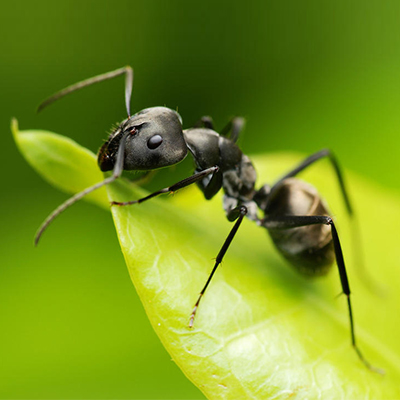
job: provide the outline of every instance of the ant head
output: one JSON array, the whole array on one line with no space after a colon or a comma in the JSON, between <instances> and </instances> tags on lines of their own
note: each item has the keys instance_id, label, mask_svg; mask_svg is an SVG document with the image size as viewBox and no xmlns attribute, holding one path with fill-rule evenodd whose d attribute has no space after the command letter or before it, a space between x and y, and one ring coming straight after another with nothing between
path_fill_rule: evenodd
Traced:
<instances>
[{"instance_id":1,"label":"ant head","mask_svg":"<svg viewBox=\"0 0 400 400\"><path fill-rule=\"evenodd\" d=\"M98 155L98 163L102 171L108 171L113 169L116 161L116 157L122 137L128 133L125 150L124 165L124 170L153 170L169 166L177 163L183 160L187 154L187 148L182 131L182 120L179 114L175 111L165 107L151 107L143 110L122 122L119 126L110 136L108 140L101 148Z\"/></svg>"}]
</instances>

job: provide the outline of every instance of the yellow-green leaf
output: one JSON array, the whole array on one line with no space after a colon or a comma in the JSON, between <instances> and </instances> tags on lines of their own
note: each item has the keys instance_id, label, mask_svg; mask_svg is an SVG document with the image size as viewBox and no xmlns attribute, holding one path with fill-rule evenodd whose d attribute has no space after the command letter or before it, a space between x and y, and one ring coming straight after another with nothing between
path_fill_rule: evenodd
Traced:
<instances>
[{"instance_id":1,"label":"yellow-green leaf","mask_svg":"<svg viewBox=\"0 0 400 400\"><path fill-rule=\"evenodd\" d=\"M246 219L200 305L193 330L188 328L190 313L213 265L213 261L232 225L225 218L219 198L206 202L197 188L188 188L169 198L157 198L139 205L112 208L117 231L130 275L155 330L174 360L189 378L211 399L323 398L392 399L400 397L400 356L399 328L400 282L397 226L400 222L400 196L352 174L346 174L363 241L364 269L351 238L353 223L345 214L334 174L325 160L301 176L317 185L328 200L336 219L349 274L357 338L361 349L371 363L386 370L385 376L371 372L361 363L351 345L345 297L334 298L342 290L335 265L328 276L313 280L301 277L286 264L271 244L266 231ZM279 154L253 157L261 182L271 182L302 159L297 154ZM53 164L59 151L77 163L86 156L79 146L67 140L65 149L61 140L47 134L30 132L29 141L37 148L46 148L41 157L51 154ZM109 198L118 201L137 199L144 191L121 179L108 187ZM51 181L56 181L60 172L54 166L47 168L47 160L36 160L36 152L29 152L29 161ZM80 173L88 178L87 187L98 180L95 159L91 160ZM63 189L73 193L71 167L68 162L58 167L64 171ZM27 146L19 145L24 154Z\"/></svg>"},{"instance_id":2,"label":"yellow-green leaf","mask_svg":"<svg viewBox=\"0 0 400 400\"><path fill-rule=\"evenodd\" d=\"M103 175L99 168L96 168L96 156L89 150L79 145L69 138L51 132L40 130L29 130L19 131L17 119L13 119L11 123L11 129L16 143L19 149L31 166L48 182L59 189L67 193L73 194L79 192L92 185L103 180ZM105 188L102 188L90 194L85 199L97 205L107 208L109 205Z\"/></svg>"}]
</instances>

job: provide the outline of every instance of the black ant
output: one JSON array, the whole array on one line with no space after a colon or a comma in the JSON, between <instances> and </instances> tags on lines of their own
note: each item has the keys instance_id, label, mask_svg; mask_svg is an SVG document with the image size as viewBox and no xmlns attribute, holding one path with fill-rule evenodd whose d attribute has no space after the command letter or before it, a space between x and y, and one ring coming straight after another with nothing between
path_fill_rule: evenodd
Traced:
<instances>
[{"instance_id":1,"label":"black ant","mask_svg":"<svg viewBox=\"0 0 400 400\"><path fill-rule=\"evenodd\" d=\"M36 246L41 236L51 221L67 208L87 194L119 178L124 170L134 170L149 171L174 165L182 161L190 151L195 163L194 175L140 199L126 202L111 202L111 205L125 206L143 202L161 194L174 192L194 183L198 185L207 200L211 199L223 188L223 206L228 220L235 223L217 255L214 267L198 298L190 317L189 328L193 327L200 301L239 228L245 216L267 229L276 247L288 261L303 275L314 276L325 275L336 258L342 289L347 298L352 345L363 364L373 371L382 372L367 361L357 346L350 295L350 288L339 238L334 222L316 189L295 177L299 173L315 162L323 158L329 159L336 173L349 216L353 213L340 168L332 152L328 150L322 150L310 156L271 186L266 184L255 190L256 172L249 157L244 155L236 143L245 121L237 116L219 133L214 131L211 117L203 117L196 127L183 130L181 117L177 112L165 107L154 107L145 109L131 116L130 105L133 81L133 69L127 66L80 82L62 90L40 104L39 111L56 100L70 93L90 85L125 74L125 98L128 117L113 131L98 153L98 164L102 171L113 171L111 176L75 195L58 207L44 222L39 229L35 239ZM258 217L260 210L264 217Z\"/></svg>"}]
</instances>

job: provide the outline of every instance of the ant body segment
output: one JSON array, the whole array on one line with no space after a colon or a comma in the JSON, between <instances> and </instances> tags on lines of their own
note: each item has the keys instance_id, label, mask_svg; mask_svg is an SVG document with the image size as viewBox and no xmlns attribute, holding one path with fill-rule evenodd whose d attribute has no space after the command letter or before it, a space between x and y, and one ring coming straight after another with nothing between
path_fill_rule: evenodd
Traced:
<instances>
[{"instance_id":1,"label":"ant body segment","mask_svg":"<svg viewBox=\"0 0 400 400\"><path fill-rule=\"evenodd\" d=\"M119 178L124 170L136 170L149 171L177 164L190 153L194 159L195 170L193 175L140 199L124 202L111 202L115 206L125 206L143 202L161 194L173 192L196 183L208 201L223 189L223 206L227 219L234 224L217 255L214 266L197 300L190 316L189 327L193 328L195 316L201 300L215 273L245 217L255 221L258 225L267 229L277 249L303 275L314 276L326 274L335 260L338 268L342 290L347 299L352 345L363 364L371 370L381 373L380 369L375 368L365 359L356 342L349 284L343 254L335 224L321 198L314 187L296 178L297 174L322 158L328 158L334 168L348 213L353 214L341 171L334 155L328 150L322 150L310 156L271 186L265 184L259 189L255 188L256 172L249 157L243 154L236 143L245 121L238 117L232 119L220 133L215 132L211 117L203 117L196 127L183 130L181 117L177 112L165 107L154 107L145 109L131 116L130 105L133 81L133 69L128 66L74 84L50 97L39 106L39 111L65 95L95 83L125 74L125 100L128 117L113 131L98 153L98 164L102 171L113 171L111 176L73 196L51 213L40 227L35 238L36 245L47 227L60 213L87 194ZM259 218L260 210L264 217Z\"/></svg>"}]
</instances>

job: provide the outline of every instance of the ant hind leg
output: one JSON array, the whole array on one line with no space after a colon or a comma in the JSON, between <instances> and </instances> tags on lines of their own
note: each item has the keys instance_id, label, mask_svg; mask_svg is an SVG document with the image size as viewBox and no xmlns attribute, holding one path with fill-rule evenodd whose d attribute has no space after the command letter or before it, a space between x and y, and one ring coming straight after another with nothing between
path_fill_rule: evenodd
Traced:
<instances>
[{"instance_id":1,"label":"ant hind leg","mask_svg":"<svg viewBox=\"0 0 400 400\"><path fill-rule=\"evenodd\" d=\"M384 375L384 371L371 365L366 359L357 344L355 335L354 320L350 296L350 289L342 250L337 231L334 223L331 217L327 216L306 216L288 215L279 217L267 218L263 221L263 226L270 230L283 229L288 229L310 225L325 224L331 227L332 238L333 242L335 255L343 293L347 298L348 311L349 315L351 339L352 345L362 363L370 370Z\"/></svg>"}]
</instances>

